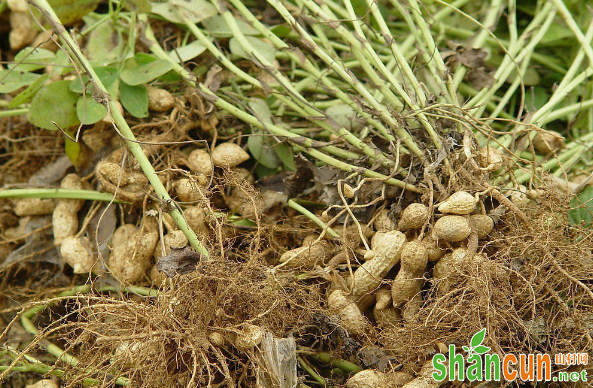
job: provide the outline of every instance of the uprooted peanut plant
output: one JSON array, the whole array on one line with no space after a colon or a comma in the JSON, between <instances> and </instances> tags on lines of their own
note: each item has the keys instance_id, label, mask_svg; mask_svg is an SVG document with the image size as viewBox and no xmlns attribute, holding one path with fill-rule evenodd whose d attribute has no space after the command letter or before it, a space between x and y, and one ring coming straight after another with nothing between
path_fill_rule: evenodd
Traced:
<instances>
[{"instance_id":1,"label":"uprooted peanut plant","mask_svg":"<svg viewBox=\"0 0 593 388\"><path fill-rule=\"evenodd\" d=\"M292 0L258 2L193 0L184 2L95 1L77 9L37 0L28 2L9 1L4 9L11 22L9 65L0 72L6 134L0 166L0 259L3 331L0 355L0 381L23 387L43 374L72 387L83 384L155 387L304 387L316 385L356 387L436 387L430 359L453 344L460 348L485 327L485 343L497 354L540 353L593 353L591 198L589 167L591 127L591 16L579 2L554 0L520 4L509 2L355 0L334 1Z\"/></svg>"}]
</instances>

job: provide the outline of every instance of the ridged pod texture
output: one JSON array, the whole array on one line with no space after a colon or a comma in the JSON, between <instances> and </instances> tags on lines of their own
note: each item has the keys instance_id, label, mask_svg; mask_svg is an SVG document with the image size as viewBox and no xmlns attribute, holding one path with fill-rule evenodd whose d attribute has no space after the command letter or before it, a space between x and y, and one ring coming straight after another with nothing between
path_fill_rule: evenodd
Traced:
<instances>
[{"instance_id":1,"label":"ridged pod texture","mask_svg":"<svg viewBox=\"0 0 593 388\"><path fill-rule=\"evenodd\" d=\"M109 268L115 276L124 282L131 283L135 283L142 279L144 274L150 265L150 258L153 253L159 237L157 221L154 217L145 216L143 219L143 225L138 229L134 225L128 224L123 225L116 229L112 238L112 244L113 248L108 260Z\"/></svg>"},{"instance_id":2,"label":"ridged pod texture","mask_svg":"<svg viewBox=\"0 0 593 388\"><path fill-rule=\"evenodd\" d=\"M446 201L442 203L438 206L438 210L443 213L462 215L470 214L474 210L478 200L473 196L469 193L464 191L458 191L450 196Z\"/></svg>"},{"instance_id":3,"label":"ridged pod texture","mask_svg":"<svg viewBox=\"0 0 593 388\"><path fill-rule=\"evenodd\" d=\"M421 228L425 224L429 217L428 207L420 203L412 203L405 208L401 215L400 219L398 223L398 227L400 230L415 229Z\"/></svg>"},{"instance_id":4,"label":"ridged pod texture","mask_svg":"<svg viewBox=\"0 0 593 388\"><path fill-rule=\"evenodd\" d=\"M365 330L366 322L359 308L343 290L334 290L328 297L328 307L336 312L340 320L340 323L343 328L355 334L362 334Z\"/></svg>"},{"instance_id":5,"label":"ridged pod texture","mask_svg":"<svg viewBox=\"0 0 593 388\"><path fill-rule=\"evenodd\" d=\"M352 293L354 297L360 297L372 291L378 287L385 276L400 259L402 250L406 240L405 235L398 231L390 231L388 232L377 232L372 238L371 245L372 250L375 254L374 258L366 262L354 272L352 283Z\"/></svg>"},{"instance_id":6,"label":"ridged pod texture","mask_svg":"<svg viewBox=\"0 0 593 388\"><path fill-rule=\"evenodd\" d=\"M456 215L448 215L440 218L434 225L433 229L434 237L447 241L454 242L462 241L470 235L471 229L468 220L464 217Z\"/></svg>"}]
</instances>

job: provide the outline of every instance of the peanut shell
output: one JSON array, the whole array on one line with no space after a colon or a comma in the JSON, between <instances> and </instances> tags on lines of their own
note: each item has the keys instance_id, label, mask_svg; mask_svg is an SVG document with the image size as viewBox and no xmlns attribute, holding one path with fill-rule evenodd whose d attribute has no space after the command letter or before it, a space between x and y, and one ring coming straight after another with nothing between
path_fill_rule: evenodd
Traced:
<instances>
[{"instance_id":1,"label":"peanut shell","mask_svg":"<svg viewBox=\"0 0 593 388\"><path fill-rule=\"evenodd\" d=\"M398 227L400 230L415 229L421 228L427 221L429 217L428 208L424 205L420 203L412 203L405 208L398 223Z\"/></svg>"},{"instance_id":2,"label":"peanut shell","mask_svg":"<svg viewBox=\"0 0 593 388\"><path fill-rule=\"evenodd\" d=\"M362 334L365 330L366 322L359 308L343 290L335 290L328 296L328 307L336 312L340 320L340 324L347 330L355 334Z\"/></svg>"},{"instance_id":3,"label":"peanut shell","mask_svg":"<svg viewBox=\"0 0 593 388\"><path fill-rule=\"evenodd\" d=\"M449 215L441 217L434 225L433 232L437 239L442 239L446 241L455 242L462 241L470 235L471 229L468 220L464 217L456 215Z\"/></svg>"},{"instance_id":4,"label":"peanut shell","mask_svg":"<svg viewBox=\"0 0 593 388\"><path fill-rule=\"evenodd\" d=\"M475 232L476 232L479 239L482 239L488 236L492 231L494 227L494 222L491 217L485 214L476 214L470 216L470 225Z\"/></svg>"},{"instance_id":5,"label":"peanut shell","mask_svg":"<svg viewBox=\"0 0 593 388\"><path fill-rule=\"evenodd\" d=\"M212 160L215 165L221 167L229 168L234 167L248 160L250 155L238 145L234 143L227 142L216 146L212 152Z\"/></svg>"},{"instance_id":6,"label":"peanut shell","mask_svg":"<svg viewBox=\"0 0 593 388\"><path fill-rule=\"evenodd\" d=\"M478 200L473 196L471 194L464 191L458 191L451 195L446 201L442 203L438 206L438 210L443 213L446 213L460 215L470 214L474 210Z\"/></svg>"}]
</instances>

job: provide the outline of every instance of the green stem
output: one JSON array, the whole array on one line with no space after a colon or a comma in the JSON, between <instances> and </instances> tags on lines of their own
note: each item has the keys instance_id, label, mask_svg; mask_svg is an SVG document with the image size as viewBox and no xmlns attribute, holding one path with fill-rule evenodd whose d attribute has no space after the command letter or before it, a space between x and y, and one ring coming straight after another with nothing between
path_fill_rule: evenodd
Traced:
<instances>
[{"instance_id":1,"label":"green stem","mask_svg":"<svg viewBox=\"0 0 593 388\"><path fill-rule=\"evenodd\" d=\"M329 353L325 352L319 352L312 356L312 357L322 362L333 366L339 368L344 371L348 373L356 373L364 369L357 365L342 359L332 357Z\"/></svg>"},{"instance_id":2,"label":"green stem","mask_svg":"<svg viewBox=\"0 0 593 388\"><path fill-rule=\"evenodd\" d=\"M289 199L287 203L288 206L304 215L312 221L317 225L324 230L326 230L328 234L335 238L339 239L340 237L338 233L337 233L330 227L321 220L313 213L294 201L293 199Z\"/></svg>"},{"instance_id":3,"label":"green stem","mask_svg":"<svg viewBox=\"0 0 593 388\"><path fill-rule=\"evenodd\" d=\"M29 110L28 108L23 108L21 109L16 109L0 111L0 118L5 117L10 117L24 115L22 114L27 114Z\"/></svg>"},{"instance_id":4,"label":"green stem","mask_svg":"<svg viewBox=\"0 0 593 388\"><path fill-rule=\"evenodd\" d=\"M95 201L103 201L108 202L112 201L116 203L125 203L113 198L112 194L99 192L92 190L60 189L62 188L51 189L41 188L33 188L31 189L14 189L0 190L0 198L44 198L67 199L79 199Z\"/></svg>"}]
</instances>

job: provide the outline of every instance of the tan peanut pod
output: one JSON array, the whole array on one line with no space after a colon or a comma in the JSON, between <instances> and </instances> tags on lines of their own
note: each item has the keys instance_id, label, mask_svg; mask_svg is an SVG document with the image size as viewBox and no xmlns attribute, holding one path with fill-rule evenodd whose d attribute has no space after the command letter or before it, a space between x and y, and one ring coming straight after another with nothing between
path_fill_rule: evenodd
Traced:
<instances>
[{"instance_id":1,"label":"tan peanut pod","mask_svg":"<svg viewBox=\"0 0 593 388\"><path fill-rule=\"evenodd\" d=\"M34 40L37 34L37 30L33 27L29 12L13 12L15 11L9 13L9 19L11 27L9 34L9 42L11 50L19 50L26 46Z\"/></svg>"},{"instance_id":2,"label":"tan peanut pod","mask_svg":"<svg viewBox=\"0 0 593 388\"><path fill-rule=\"evenodd\" d=\"M423 300L421 294L416 294L413 298L402 306L401 311L402 318L407 322L411 322L416 321L418 313L422 306Z\"/></svg>"},{"instance_id":3,"label":"tan peanut pod","mask_svg":"<svg viewBox=\"0 0 593 388\"><path fill-rule=\"evenodd\" d=\"M375 215L373 223L374 229L377 231L390 231L396 229L396 225L389 215L389 211L385 208L383 208Z\"/></svg>"},{"instance_id":4,"label":"tan peanut pod","mask_svg":"<svg viewBox=\"0 0 593 388\"><path fill-rule=\"evenodd\" d=\"M493 148L487 147L487 148L481 148L478 156L480 167L489 171L497 171L501 169L504 164L502 156L499 151Z\"/></svg>"},{"instance_id":5,"label":"tan peanut pod","mask_svg":"<svg viewBox=\"0 0 593 388\"><path fill-rule=\"evenodd\" d=\"M467 252L467 248L457 248L451 252L446 254L438 261L433 270L433 276L438 279L446 277L453 273L466 256Z\"/></svg>"},{"instance_id":6,"label":"tan peanut pod","mask_svg":"<svg viewBox=\"0 0 593 388\"><path fill-rule=\"evenodd\" d=\"M424 244L420 241L414 240L416 241L407 242L404 246L401 252L401 256L400 263L402 269L406 271L411 273L424 272L428 261L428 253L426 248Z\"/></svg>"},{"instance_id":7,"label":"tan peanut pod","mask_svg":"<svg viewBox=\"0 0 593 388\"><path fill-rule=\"evenodd\" d=\"M23 198L15 200L14 212L17 216L21 217L26 216L45 215L52 214L55 208L55 204L52 199L34 198Z\"/></svg>"},{"instance_id":8,"label":"tan peanut pod","mask_svg":"<svg viewBox=\"0 0 593 388\"><path fill-rule=\"evenodd\" d=\"M50 379L42 379L33 384L28 385L27 384L25 388L59 388L59 384L55 381Z\"/></svg>"},{"instance_id":9,"label":"tan peanut pod","mask_svg":"<svg viewBox=\"0 0 593 388\"><path fill-rule=\"evenodd\" d=\"M352 294L356 300L364 295L369 293L378 287L385 276L391 269L400 260L401 252L406 241L405 235L398 231L392 231L388 232L377 232L374 236L371 242L372 251L375 252L375 257L361 265L354 273L352 281Z\"/></svg>"},{"instance_id":10,"label":"tan peanut pod","mask_svg":"<svg viewBox=\"0 0 593 388\"><path fill-rule=\"evenodd\" d=\"M206 209L201 206L192 206L185 209L183 214L185 219L187 223L194 232L199 235L209 235L211 232L207 222L207 216Z\"/></svg>"},{"instance_id":11,"label":"tan peanut pod","mask_svg":"<svg viewBox=\"0 0 593 388\"><path fill-rule=\"evenodd\" d=\"M462 241L470 235L471 229L468 221L465 217L456 215L449 215L441 217L434 225L433 228L434 237L447 241L454 242Z\"/></svg>"},{"instance_id":12,"label":"tan peanut pod","mask_svg":"<svg viewBox=\"0 0 593 388\"><path fill-rule=\"evenodd\" d=\"M470 226L476 233L479 239L482 239L488 236L492 231L494 227L494 222L491 217L485 214L470 215Z\"/></svg>"},{"instance_id":13,"label":"tan peanut pod","mask_svg":"<svg viewBox=\"0 0 593 388\"><path fill-rule=\"evenodd\" d=\"M386 287L383 287L378 290L377 291L375 295L376 302L375 307L376 309L381 310L386 308L392 305L392 300L390 288Z\"/></svg>"},{"instance_id":14,"label":"tan peanut pod","mask_svg":"<svg viewBox=\"0 0 593 388\"><path fill-rule=\"evenodd\" d=\"M131 202L138 202L143 200L146 194L145 186L149 183L145 175L139 172L135 172L124 169L117 163L106 160L102 160L97 165L95 169L96 176L102 189L112 194L116 193L118 199ZM113 154L117 154L114 150ZM112 155L115 157L118 155Z\"/></svg>"},{"instance_id":15,"label":"tan peanut pod","mask_svg":"<svg viewBox=\"0 0 593 388\"><path fill-rule=\"evenodd\" d=\"M216 146L212 152L212 160L215 165L221 167L229 168L234 167L248 160L250 155L238 145L234 143L227 142Z\"/></svg>"},{"instance_id":16,"label":"tan peanut pod","mask_svg":"<svg viewBox=\"0 0 593 388\"><path fill-rule=\"evenodd\" d=\"M25 13L29 11L27 3L27 0L7 0L6 3L11 12L23 12Z\"/></svg>"},{"instance_id":17,"label":"tan peanut pod","mask_svg":"<svg viewBox=\"0 0 593 388\"><path fill-rule=\"evenodd\" d=\"M344 183L343 188L343 193L345 197L350 199L353 198L354 198L355 194L356 194L354 188L353 188L349 185L350 184Z\"/></svg>"},{"instance_id":18,"label":"tan peanut pod","mask_svg":"<svg viewBox=\"0 0 593 388\"><path fill-rule=\"evenodd\" d=\"M427 361L422 367L416 378L402 386L402 388L437 388L449 380L445 379L442 381L437 381L433 378L433 374L435 370L433 366L432 361Z\"/></svg>"},{"instance_id":19,"label":"tan peanut pod","mask_svg":"<svg viewBox=\"0 0 593 388\"><path fill-rule=\"evenodd\" d=\"M527 194L527 188L523 185L519 185L517 189L518 190L513 191L510 196L510 200L518 207L520 208L525 206L529 202L529 198Z\"/></svg>"},{"instance_id":20,"label":"tan peanut pod","mask_svg":"<svg viewBox=\"0 0 593 388\"><path fill-rule=\"evenodd\" d=\"M144 274L150 265L150 258L154 251L158 238L158 226L155 217L144 216L142 227L137 228L133 225L128 224L120 226L114 233L112 239L112 250L109 256L108 263L110 269L115 276L123 282L130 283L135 283L141 280Z\"/></svg>"},{"instance_id":21,"label":"tan peanut pod","mask_svg":"<svg viewBox=\"0 0 593 388\"><path fill-rule=\"evenodd\" d=\"M402 322L402 317L400 311L392 306L389 306L383 309L379 309L375 306L373 309L373 317L378 325L397 325Z\"/></svg>"},{"instance_id":22,"label":"tan peanut pod","mask_svg":"<svg viewBox=\"0 0 593 388\"><path fill-rule=\"evenodd\" d=\"M86 237L67 236L62 242L60 249L60 253L64 262L72 267L74 273L90 273L96 262L96 258L90 247L91 247L91 241Z\"/></svg>"},{"instance_id":23,"label":"tan peanut pod","mask_svg":"<svg viewBox=\"0 0 593 388\"><path fill-rule=\"evenodd\" d=\"M164 283L167 278L165 274L158 270L157 266L153 265L151 269L149 274L150 280L153 285L159 286Z\"/></svg>"},{"instance_id":24,"label":"tan peanut pod","mask_svg":"<svg viewBox=\"0 0 593 388\"><path fill-rule=\"evenodd\" d=\"M368 370L363 370L357 373L348 379L346 383L346 388L390 388L390 384L388 383L386 374L377 370L367 369Z\"/></svg>"},{"instance_id":25,"label":"tan peanut pod","mask_svg":"<svg viewBox=\"0 0 593 388\"><path fill-rule=\"evenodd\" d=\"M456 280L455 273L464 260L467 254L467 248L459 248L445 255L438 261L433 270L433 277L436 279L440 279L438 286L439 293L447 293Z\"/></svg>"},{"instance_id":26,"label":"tan peanut pod","mask_svg":"<svg viewBox=\"0 0 593 388\"><path fill-rule=\"evenodd\" d=\"M212 345L219 347L223 347L226 343L226 340L222 334L218 332L212 332L208 334L208 339Z\"/></svg>"},{"instance_id":27,"label":"tan peanut pod","mask_svg":"<svg viewBox=\"0 0 593 388\"><path fill-rule=\"evenodd\" d=\"M194 202L199 201L205 198L206 188L202 186L196 181L186 178L181 178L174 183L175 192L178 198L183 202Z\"/></svg>"},{"instance_id":28,"label":"tan peanut pod","mask_svg":"<svg viewBox=\"0 0 593 388\"><path fill-rule=\"evenodd\" d=\"M443 213L462 215L470 214L474 210L477 203L478 199L473 196L469 193L464 191L458 191L451 195L446 201L442 203L438 206L438 210Z\"/></svg>"},{"instance_id":29,"label":"tan peanut pod","mask_svg":"<svg viewBox=\"0 0 593 388\"><path fill-rule=\"evenodd\" d=\"M185 247L188 243L187 238L183 232L179 230L172 230L163 236L165 252L162 252L162 245L159 240L156 245L153 254L153 258L158 258L169 254L172 248L180 248Z\"/></svg>"},{"instance_id":30,"label":"tan peanut pod","mask_svg":"<svg viewBox=\"0 0 593 388\"><path fill-rule=\"evenodd\" d=\"M331 245L329 242L321 240L308 245L296 248L283 253L279 260L280 263L287 263L284 265L291 267L302 267L311 269L318 265L323 265L331 253Z\"/></svg>"},{"instance_id":31,"label":"tan peanut pod","mask_svg":"<svg viewBox=\"0 0 593 388\"><path fill-rule=\"evenodd\" d=\"M445 254L445 250L440 248L437 243L437 241L433 238L431 234L426 234L422 241L425 246L427 253L428 261L432 262L436 261L441 258Z\"/></svg>"},{"instance_id":32,"label":"tan peanut pod","mask_svg":"<svg viewBox=\"0 0 593 388\"><path fill-rule=\"evenodd\" d=\"M398 223L398 227L400 230L415 229L421 228L428 220L429 216L428 207L420 203L412 203L405 208Z\"/></svg>"},{"instance_id":33,"label":"tan peanut pod","mask_svg":"<svg viewBox=\"0 0 593 388\"><path fill-rule=\"evenodd\" d=\"M206 176L210 176L213 172L213 164L210 155L206 150L200 149L196 149L189 154L188 159L188 167L192 172L202 174Z\"/></svg>"},{"instance_id":34,"label":"tan peanut pod","mask_svg":"<svg viewBox=\"0 0 593 388\"><path fill-rule=\"evenodd\" d=\"M390 372L386 373L387 378L390 383L391 383L393 388L397 388L401 387L405 384L414 380L414 376L411 375L407 373L399 371L400 372Z\"/></svg>"},{"instance_id":35,"label":"tan peanut pod","mask_svg":"<svg viewBox=\"0 0 593 388\"><path fill-rule=\"evenodd\" d=\"M52 218L54 241L54 245L61 245L63 241L66 237L73 236L78 232L78 218L77 211L67 202L64 202L70 200L60 200L56 206L53 213Z\"/></svg>"},{"instance_id":36,"label":"tan peanut pod","mask_svg":"<svg viewBox=\"0 0 593 388\"><path fill-rule=\"evenodd\" d=\"M360 334L365 331L366 321L357 305L353 302L345 292L341 290L334 290L328 297L328 307L336 312L339 318L341 326L345 329L355 334Z\"/></svg>"},{"instance_id":37,"label":"tan peanut pod","mask_svg":"<svg viewBox=\"0 0 593 388\"><path fill-rule=\"evenodd\" d=\"M249 350L260 344L263 338L263 333L260 327L258 326L247 323L243 324L240 334L238 332L234 342L235 347L241 350Z\"/></svg>"},{"instance_id":38,"label":"tan peanut pod","mask_svg":"<svg viewBox=\"0 0 593 388\"><path fill-rule=\"evenodd\" d=\"M375 252L371 250L368 250L364 252L363 259L364 261L368 261L374 258L375 256Z\"/></svg>"},{"instance_id":39,"label":"tan peanut pod","mask_svg":"<svg viewBox=\"0 0 593 388\"><path fill-rule=\"evenodd\" d=\"M422 272L418 273L409 272L402 268L398 273L392 284L391 293L393 306L397 308L410 301L421 291L424 281L422 278Z\"/></svg>"},{"instance_id":40,"label":"tan peanut pod","mask_svg":"<svg viewBox=\"0 0 593 388\"><path fill-rule=\"evenodd\" d=\"M154 87L150 85L146 85L146 87L148 98L148 109L152 111L159 112L164 112L168 111L174 107L175 103L175 99L171 93L164 89Z\"/></svg>"},{"instance_id":41,"label":"tan peanut pod","mask_svg":"<svg viewBox=\"0 0 593 388\"><path fill-rule=\"evenodd\" d=\"M564 137L560 133L553 131L541 131L535 136L533 140L533 145L536 151L542 155L546 155L552 152L557 152L564 147Z\"/></svg>"}]
</instances>

